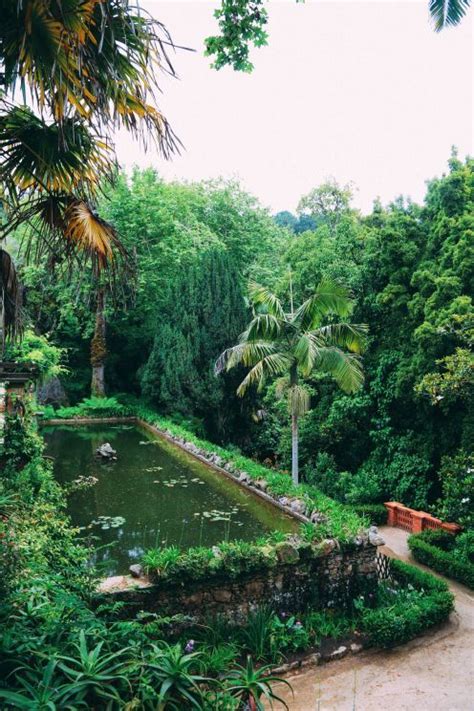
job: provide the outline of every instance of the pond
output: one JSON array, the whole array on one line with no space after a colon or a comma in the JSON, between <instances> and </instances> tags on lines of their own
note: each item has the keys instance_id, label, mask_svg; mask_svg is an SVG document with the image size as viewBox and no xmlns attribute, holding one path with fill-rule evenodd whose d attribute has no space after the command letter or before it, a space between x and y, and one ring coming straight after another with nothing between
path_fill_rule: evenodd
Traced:
<instances>
[{"instance_id":1,"label":"pond","mask_svg":"<svg viewBox=\"0 0 474 711\"><path fill-rule=\"evenodd\" d=\"M200 545L209 546L225 540L237 539L252 540L271 530L295 531L298 524L294 519L226 477L213 470L176 446L134 425L94 425L44 427L42 431L47 447L46 454L54 458L55 476L60 483L69 485L80 477L93 477L98 480L92 487L73 491L69 497L69 511L73 524L94 537L98 548L93 559L105 576L126 573L130 564L138 561L146 548L175 544L183 548ZM95 457L96 448L108 441L117 452L117 462L103 463Z\"/></svg>"}]
</instances>

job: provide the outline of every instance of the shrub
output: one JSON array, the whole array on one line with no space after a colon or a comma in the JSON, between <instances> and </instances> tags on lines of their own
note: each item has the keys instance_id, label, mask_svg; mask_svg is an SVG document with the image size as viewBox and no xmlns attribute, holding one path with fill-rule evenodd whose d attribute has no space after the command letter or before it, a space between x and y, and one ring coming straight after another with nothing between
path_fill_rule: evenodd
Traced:
<instances>
[{"instance_id":1,"label":"shrub","mask_svg":"<svg viewBox=\"0 0 474 711\"><path fill-rule=\"evenodd\" d=\"M415 559L440 573L456 580L474 589L474 565L471 559L473 555L473 532L462 534L456 538L447 532L426 531L419 534L415 534L409 537L408 542L409 547Z\"/></svg>"},{"instance_id":2,"label":"shrub","mask_svg":"<svg viewBox=\"0 0 474 711\"><path fill-rule=\"evenodd\" d=\"M270 539L261 538L259 543L250 543L238 540L229 542L223 542L212 548L199 547L191 548L182 551L175 546L159 549L151 549L144 554L142 561L146 570L151 576L171 585L181 584L206 580L211 576L229 579L235 579L244 574L273 567L276 563L276 554L274 548L269 545Z\"/></svg>"},{"instance_id":3,"label":"shrub","mask_svg":"<svg viewBox=\"0 0 474 711\"><path fill-rule=\"evenodd\" d=\"M385 596L384 604L373 609L362 607L362 629L368 636L372 645L387 648L407 642L430 627L446 620L453 608L454 598L445 582L400 561L392 560L392 574L395 579L394 587L382 589L379 595Z\"/></svg>"},{"instance_id":4,"label":"shrub","mask_svg":"<svg viewBox=\"0 0 474 711\"><path fill-rule=\"evenodd\" d=\"M62 419L95 418L118 417L125 417L133 415L133 413L128 406L120 403L116 397L109 397L103 398L95 397L86 398L80 403L74 406L68 407L62 407L56 410L50 406L46 406L43 410L43 416L46 420L55 418Z\"/></svg>"},{"instance_id":5,"label":"shrub","mask_svg":"<svg viewBox=\"0 0 474 711\"><path fill-rule=\"evenodd\" d=\"M455 456L443 458L439 473L442 489L442 499L438 503L437 513L444 520L456 522L467 528L474 528L474 456L462 451Z\"/></svg>"},{"instance_id":6,"label":"shrub","mask_svg":"<svg viewBox=\"0 0 474 711\"><path fill-rule=\"evenodd\" d=\"M359 504L352 504L348 506L352 511L368 520L371 525L385 525L387 522L387 510L383 504L365 503Z\"/></svg>"}]
</instances>

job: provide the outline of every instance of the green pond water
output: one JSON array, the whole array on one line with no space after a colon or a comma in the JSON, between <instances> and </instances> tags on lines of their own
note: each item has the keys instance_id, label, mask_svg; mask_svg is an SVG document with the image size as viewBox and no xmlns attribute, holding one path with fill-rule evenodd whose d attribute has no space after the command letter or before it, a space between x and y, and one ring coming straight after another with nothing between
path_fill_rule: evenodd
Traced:
<instances>
[{"instance_id":1,"label":"green pond water","mask_svg":"<svg viewBox=\"0 0 474 711\"><path fill-rule=\"evenodd\" d=\"M298 525L295 520L222 475L212 470L181 449L133 425L98 425L44 427L42 432L46 441L48 455L54 458L55 477L63 484L69 484L80 477L95 477L98 481L90 488L75 491L69 495L69 511L74 525L82 528L84 533L94 536L97 548L93 562L102 566L104 576L128 572L129 565L139 560L144 550L151 547L175 544L183 548L200 545L208 546L222 541L235 539L252 540L270 530L294 531ZM117 452L117 462L103 463L96 458L95 451L103 442L109 442Z\"/></svg>"}]
</instances>

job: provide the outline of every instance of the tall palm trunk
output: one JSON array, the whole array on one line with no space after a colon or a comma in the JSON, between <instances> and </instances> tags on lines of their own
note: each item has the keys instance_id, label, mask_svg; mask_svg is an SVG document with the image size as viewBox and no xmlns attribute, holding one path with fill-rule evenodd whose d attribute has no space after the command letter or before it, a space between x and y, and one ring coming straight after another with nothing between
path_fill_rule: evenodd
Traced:
<instances>
[{"instance_id":1,"label":"tall palm trunk","mask_svg":"<svg viewBox=\"0 0 474 711\"><path fill-rule=\"evenodd\" d=\"M292 479L294 484L298 484L299 482L298 442L298 413L295 411L293 403L291 412L292 432ZM291 366L290 373L290 389L298 384L298 372L296 362Z\"/></svg>"},{"instance_id":2,"label":"tall palm trunk","mask_svg":"<svg viewBox=\"0 0 474 711\"><path fill-rule=\"evenodd\" d=\"M299 484L299 474L298 451L298 415L292 413L292 479L294 484Z\"/></svg>"},{"instance_id":3,"label":"tall palm trunk","mask_svg":"<svg viewBox=\"0 0 474 711\"><path fill-rule=\"evenodd\" d=\"M99 287L97 292L95 325L94 334L91 343L91 364L92 368L91 391L91 396L101 397L105 397L105 362L107 353L106 346L105 296L104 287Z\"/></svg>"}]
</instances>

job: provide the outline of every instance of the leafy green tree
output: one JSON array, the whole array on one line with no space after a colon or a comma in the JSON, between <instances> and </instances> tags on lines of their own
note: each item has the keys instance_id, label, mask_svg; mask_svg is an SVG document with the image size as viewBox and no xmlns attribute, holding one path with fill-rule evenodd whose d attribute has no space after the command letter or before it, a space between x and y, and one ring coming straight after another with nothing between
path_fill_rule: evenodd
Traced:
<instances>
[{"instance_id":1,"label":"leafy green tree","mask_svg":"<svg viewBox=\"0 0 474 711\"><path fill-rule=\"evenodd\" d=\"M342 390L349 393L357 391L363 383L363 374L359 357L365 342L366 327L344 322L330 322L331 317L344 318L351 314L354 306L347 289L330 282L322 282L306 301L294 311L292 295L290 291L290 310L286 312L280 299L266 288L255 283L250 284L250 296L255 310L253 319L239 339L238 344L223 352L215 365L218 373L241 364L251 368L237 389L237 394L242 397L251 385L256 384L261 390L268 379L279 377L279 394L286 397L292 424L292 476L295 483L299 483L298 442L298 419L310 409L309 391L300 382L316 371L331 375Z\"/></svg>"},{"instance_id":2,"label":"leafy green tree","mask_svg":"<svg viewBox=\"0 0 474 711\"><path fill-rule=\"evenodd\" d=\"M307 195L302 197L298 205L297 212L301 215L309 215L315 224L326 224L333 233L336 230L338 225L343 217L351 212L350 204L352 197L352 190L350 185L340 186L334 179L330 179L319 186L315 188Z\"/></svg>"}]
</instances>

